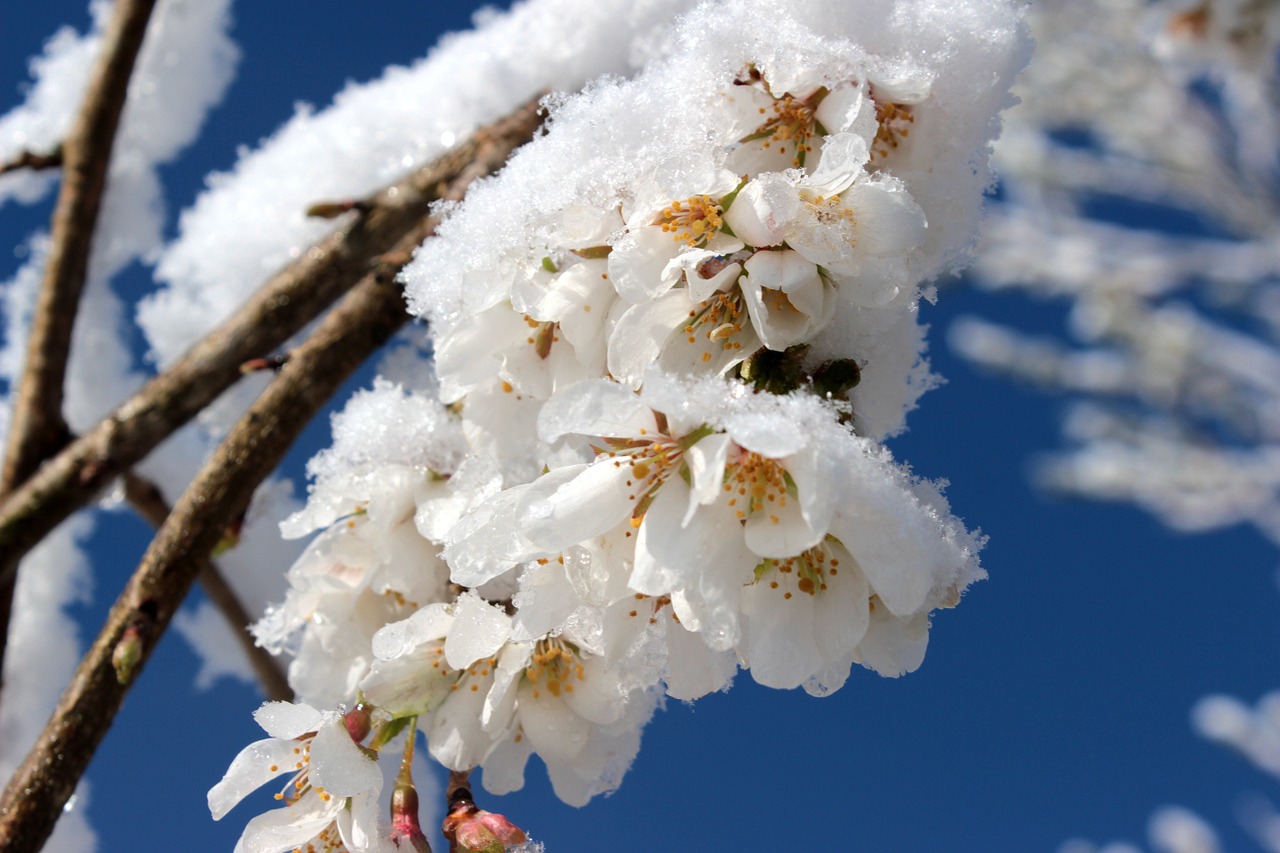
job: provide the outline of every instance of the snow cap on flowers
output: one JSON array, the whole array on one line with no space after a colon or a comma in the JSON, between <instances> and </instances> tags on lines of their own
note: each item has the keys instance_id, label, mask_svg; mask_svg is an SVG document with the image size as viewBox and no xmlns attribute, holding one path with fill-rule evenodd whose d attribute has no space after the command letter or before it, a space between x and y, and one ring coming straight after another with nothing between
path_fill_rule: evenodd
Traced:
<instances>
[{"instance_id":1,"label":"snow cap on flowers","mask_svg":"<svg viewBox=\"0 0 1280 853\"><path fill-rule=\"evenodd\" d=\"M312 466L316 483L307 509L290 521L290 533L332 524L291 574L291 596L262 626L274 645L302 637L291 681L332 704L364 697L393 718L416 716L434 758L456 771L482 767L490 791L518 789L529 756L539 754L561 799L578 805L616 786L638 750L641 730L664 694L687 701L726 687L740 666L761 684L824 695L842 686L855 662L890 677L914 670L924 657L931 611L956 604L967 585L983 576L976 557L983 540L956 520L936 486L912 477L883 447L930 381L916 309L931 279L954 268L967 250L986 177L985 152L1025 45L1012 4L818 1L795 7L774 0L725 0L701 4L654 47L658 58L633 80L600 80L578 95L552 98L550 128L448 214L405 273L410 307L429 321L440 397L380 385L335 422L336 446Z\"/></svg>"}]
</instances>

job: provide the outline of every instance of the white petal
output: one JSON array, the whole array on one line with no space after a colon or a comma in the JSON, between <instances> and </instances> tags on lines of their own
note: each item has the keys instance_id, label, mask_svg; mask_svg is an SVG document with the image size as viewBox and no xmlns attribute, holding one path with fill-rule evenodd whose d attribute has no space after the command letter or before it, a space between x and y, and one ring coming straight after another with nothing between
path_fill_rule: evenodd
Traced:
<instances>
[{"instance_id":1,"label":"white petal","mask_svg":"<svg viewBox=\"0 0 1280 853\"><path fill-rule=\"evenodd\" d=\"M604 274L608 266L602 261L584 261L568 269L558 278L550 296L554 301L546 304L547 318L558 321L565 338L576 348L581 349L603 337L604 328L615 293Z\"/></svg>"},{"instance_id":2,"label":"white petal","mask_svg":"<svg viewBox=\"0 0 1280 853\"><path fill-rule=\"evenodd\" d=\"M772 459L780 459L796 453L807 445L808 437L803 427L795 421L772 414L746 412L732 415L725 419L726 429L735 442L744 449Z\"/></svg>"},{"instance_id":3,"label":"white petal","mask_svg":"<svg viewBox=\"0 0 1280 853\"><path fill-rule=\"evenodd\" d=\"M709 299L713 293L729 289L741 273L742 266L737 262L729 263L709 277L704 278L699 271L705 261L725 258L744 247L740 240L725 246L717 246L713 249L695 249L684 252L670 263L678 265L684 274L689 298L696 303Z\"/></svg>"},{"instance_id":4,"label":"white petal","mask_svg":"<svg viewBox=\"0 0 1280 853\"><path fill-rule=\"evenodd\" d=\"M374 655L381 660L390 660L408 654L424 643L445 638L453 619L445 603L433 603L422 608L406 619L385 625L374 634L371 641L371 648Z\"/></svg>"},{"instance_id":5,"label":"white petal","mask_svg":"<svg viewBox=\"0 0 1280 853\"><path fill-rule=\"evenodd\" d=\"M630 658L651 648L652 635L649 619L652 609L652 605L628 596L611 604L606 610L603 620L603 662L608 667L615 667L621 660Z\"/></svg>"},{"instance_id":6,"label":"white petal","mask_svg":"<svg viewBox=\"0 0 1280 853\"><path fill-rule=\"evenodd\" d=\"M569 805L584 806L593 796L615 789L639 750L640 729L652 711L653 701L642 698L634 704L644 715L630 726L609 734L599 729L583 750L570 762L548 762L547 771L557 797Z\"/></svg>"},{"instance_id":7,"label":"white petal","mask_svg":"<svg viewBox=\"0 0 1280 853\"><path fill-rule=\"evenodd\" d=\"M832 498L839 493L841 483L851 477L851 472L841 466L834 454L823 453L820 448L806 448L785 459L786 468L796 486L796 491L804 518L813 532L824 537L828 532L839 503Z\"/></svg>"},{"instance_id":8,"label":"white petal","mask_svg":"<svg viewBox=\"0 0 1280 853\"><path fill-rule=\"evenodd\" d=\"M868 140L856 133L846 133L830 134L823 143L821 158L817 169L803 181L803 186L827 197L835 196L845 191L862 172L869 158Z\"/></svg>"},{"instance_id":9,"label":"white petal","mask_svg":"<svg viewBox=\"0 0 1280 853\"><path fill-rule=\"evenodd\" d=\"M538 433L545 442L552 443L569 434L592 436L635 437L646 433L654 434L658 431L652 412L635 393L613 382L603 381L583 382L558 392L543 408L539 416Z\"/></svg>"},{"instance_id":10,"label":"white petal","mask_svg":"<svg viewBox=\"0 0 1280 853\"><path fill-rule=\"evenodd\" d=\"M513 737L509 737L498 745L485 759L483 765L482 783L486 791L496 795L502 795L522 789L524 785L524 769L533 750L528 738L522 736L518 741Z\"/></svg>"},{"instance_id":11,"label":"white petal","mask_svg":"<svg viewBox=\"0 0 1280 853\"><path fill-rule=\"evenodd\" d=\"M518 517L523 519L525 533L534 545L550 553L555 553L605 533L629 517L638 499L635 487L626 485L632 471L626 461L602 456L548 495L534 491L521 505Z\"/></svg>"},{"instance_id":12,"label":"white petal","mask_svg":"<svg viewBox=\"0 0 1280 853\"><path fill-rule=\"evenodd\" d=\"M482 690L473 691L465 686L452 694L428 720L426 731L429 751L433 757L449 769L465 770L478 766L491 747L493 739L484 731L481 719L482 711L487 692Z\"/></svg>"},{"instance_id":13,"label":"white petal","mask_svg":"<svg viewBox=\"0 0 1280 853\"><path fill-rule=\"evenodd\" d=\"M762 581L747 588L742 595L746 622L741 650L754 680L765 686L783 689L798 687L825 665L814 637L813 597L802 593L785 600L778 590L770 589L767 583Z\"/></svg>"},{"instance_id":14,"label":"white petal","mask_svg":"<svg viewBox=\"0 0 1280 853\"><path fill-rule=\"evenodd\" d=\"M722 538L739 536L732 518L723 514L700 513L687 524L682 523L690 503L691 489L680 479L672 476L661 488L648 508L636 537L636 554L630 585L638 592L653 596L669 594L672 590L692 584L699 570Z\"/></svg>"},{"instance_id":15,"label":"white petal","mask_svg":"<svg viewBox=\"0 0 1280 853\"><path fill-rule=\"evenodd\" d=\"M812 325L809 318L795 310L785 295L772 291L764 291L755 287L745 287L744 294L747 298L747 306L752 326L757 332L763 345L771 350L779 352L809 339Z\"/></svg>"},{"instance_id":16,"label":"white petal","mask_svg":"<svg viewBox=\"0 0 1280 853\"><path fill-rule=\"evenodd\" d=\"M312 741L310 779L313 785L338 797L347 798L363 792L381 790L383 778L376 762L353 741L343 721L338 719L321 727Z\"/></svg>"},{"instance_id":17,"label":"white petal","mask_svg":"<svg viewBox=\"0 0 1280 853\"><path fill-rule=\"evenodd\" d=\"M789 499L784 507L771 502L764 511L753 514L743 525L743 535L747 546L754 553L762 557L783 558L797 556L820 542L827 531L814 530L806 519L798 501Z\"/></svg>"},{"instance_id":18,"label":"white petal","mask_svg":"<svg viewBox=\"0 0 1280 853\"><path fill-rule=\"evenodd\" d=\"M830 664L811 676L802 686L806 693L819 698L828 696L840 689L847 680L851 669L851 663L847 662Z\"/></svg>"},{"instance_id":19,"label":"white petal","mask_svg":"<svg viewBox=\"0 0 1280 853\"><path fill-rule=\"evenodd\" d=\"M422 715L431 711L447 698L457 678L457 673L443 673L440 668L432 665L442 662L443 650L437 643L393 660L375 660L359 686L367 701L396 716Z\"/></svg>"},{"instance_id":20,"label":"white petal","mask_svg":"<svg viewBox=\"0 0 1280 853\"><path fill-rule=\"evenodd\" d=\"M618 530L589 542L586 547L570 549L564 553L567 575L578 597L584 604L595 607L604 607L626 594L627 571L634 549L633 540L624 534L631 531L629 526L624 530Z\"/></svg>"},{"instance_id":21,"label":"white petal","mask_svg":"<svg viewBox=\"0 0 1280 853\"><path fill-rule=\"evenodd\" d=\"M437 342L435 354L437 372L441 379L441 398L446 402L452 402L462 397L471 387L495 374L500 366L504 348L522 343L529 333L523 317L505 305L498 305L465 323L458 324L443 338Z\"/></svg>"},{"instance_id":22,"label":"white petal","mask_svg":"<svg viewBox=\"0 0 1280 853\"><path fill-rule=\"evenodd\" d=\"M450 529L442 555L450 567L450 580L461 586L476 587L496 577L515 565L528 545L521 536L519 527L515 522L519 505L523 501L530 485L506 490L473 508Z\"/></svg>"},{"instance_id":23,"label":"white petal","mask_svg":"<svg viewBox=\"0 0 1280 853\"><path fill-rule=\"evenodd\" d=\"M749 245L755 247L775 246L783 242L786 235L786 224L794 213L795 193L783 184L769 183L753 179L742 189L724 215L724 219L735 235ZM785 197L789 191L792 199Z\"/></svg>"},{"instance_id":24,"label":"white petal","mask_svg":"<svg viewBox=\"0 0 1280 853\"><path fill-rule=\"evenodd\" d=\"M645 371L655 363L674 333L688 323L690 312L695 306L684 288L674 289L652 301L632 306L618 320L609 336L607 361L609 372L621 382L635 388L642 382ZM596 434L618 434L600 432Z\"/></svg>"},{"instance_id":25,"label":"white petal","mask_svg":"<svg viewBox=\"0 0 1280 853\"><path fill-rule=\"evenodd\" d=\"M579 754L585 746L591 731L591 724L571 711L562 700L553 696L544 688L540 688L526 682L519 691L518 708L522 727L533 748L547 763L569 761Z\"/></svg>"},{"instance_id":26,"label":"white petal","mask_svg":"<svg viewBox=\"0 0 1280 853\"><path fill-rule=\"evenodd\" d=\"M893 677L914 671L922 663L928 643L929 618L925 612L906 618L895 617L883 608L878 608L871 614L871 623L866 635L857 648L856 660L884 676Z\"/></svg>"},{"instance_id":27,"label":"white petal","mask_svg":"<svg viewBox=\"0 0 1280 853\"><path fill-rule=\"evenodd\" d=\"M627 697L617 678L617 672L606 669L598 657L583 663L583 678L572 682L572 691L562 689L561 698L574 713L592 723L599 725L607 725L615 722L622 717Z\"/></svg>"},{"instance_id":28,"label":"white petal","mask_svg":"<svg viewBox=\"0 0 1280 853\"><path fill-rule=\"evenodd\" d=\"M214 820L219 820L246 796L273 778L283 773L295 771L295 756L293 750L299 745L296 741L271 738L254 742L243 749L235 758L221 780L210 789L207 796L208 804Z\"/></svg>"},{"instance_id":29,"label":"white petal","mask_svg":"<svg viewBox=\"0 0 1280 853\"><path fill-rule=\"evenodd\" d=\"M829 134L848 132L856 133L869 143L874 138L878 125L875 115L875 106L862 87L857 85L843 85L835 88L822 100L815 112L815 117Z\"/></svg>"},{"instance_id":30,"label":"white petal","mask_svg":"<svg viewBox=\"0 0 1280 853\"><path fill-rule=\"evenodd\" d=\"M673 282L665 277L666 266L684 244L674 239L672 234L662 231L659 227L646 225L634 228L615 244L608 258L609 276L619 296L631 303L638 304L652 299L669 289Z\"/></svg>"},{"instance_id":31,"label":"white petal","mask_svg":"<svg viewBox=\"0 0 1280 853\"><path fill-rule=\"evenodd\" d=\"M828 301L825 296L825 288L816 266L798 253L791 250L757 252L746 263L747 272L756 279L760 286L783 291L797 311L811 317L820 317L824 312L824 305Z\"/></svg>"},{"instance_id":32,"label":"white petal","mask_svg":"<svg viewBox=\"0 0 1280 853\"><path fill-rule=\"evenodd\" d=\"M728 435L720 433L708 436L699 441L687 450L684 457L689 467L692 481L688 508L681 522L681 526L687 526L698 506L710 504L720 497L728 451L732 443Z\"/></svg>"},{"instance_id":33,"label":"white petal","mask_svg":"<svg viewBox=\"0 0 1280 853\"><path fill-rule=\"evenodd\" d=\"M506 731L510 724L516 706L517 688L530 659L533 648L531 644L517 643L508 643L500 654L494 672L493 685L486 695L481 715L482 726L485 731L495 737Z\"/></svg>"},{"instance_id":34,"label":"white petal","mask_svg":"<svg viewBox=\"0 0 1280 853\"><path fill-rule=\"evenodd\" d=\"M916 519L885 511L873 504L861 504L855 509L832 520L832 530L854 557L873 589L890 612L903 616L911 615L923 608L933 584L929 541L938 539L938 533L924 525L911 523Z\"/></svg>"},{"instance_id":35,"label":"white petal","mask_svg":"<svg viewBox=\"0 0 1280 853\"><path fill-rule=\"evenodd\" d=\"M396 853L396 846L383 836L383 828L380 821L381 805L377 794L372 792L352 797L348 808L340 812L336 820L340 836L351 853Z\"/></svg>"},{"instance_id":36,"label":"white petal","mask_svg":"<svg viewBox=\"0 0 1280 853\"><path fill-rule=\"evenodd\" d=\"M474 593L465 593L458 598L453 622L445 642L445 655L450 667L463 671L476 661L496 654L511 635L511 617L499 608L486 602Z\"/></svg>"},{"instance_id":37,"label":"white petal","mask_svg":"<svg viewBox=\"0 0 1280 853\"><path fill-rule=\"evenodd\" d=\"M667 631L668 652L667 665L664 677L667 687L667 694L673 698L685 701L691 701L705 695L728 687L737 670L736 656L729 650L719 652L710 650L699 636L672 622Z\"/></svg>"},{"instance_id":38,"label":"white petal","mask_svg":"<svg viewBox=\"0 0 1280 853\"><path fill-rule=\"evenodd\" d=\"M265 703L254 712L254 719L271 736L280 738L291 739L318 729L325 717L324 713L306 704L279 701Z\"/></svg>"},{"instance_id":39,"label":"white petal","mask_svg":"<svg viewBox=\"0 0 1280 853\"><path fill-rule=\"evenodd\" d=\"M580 603L563 565L554 560L543 564L532 563L525 566L519 578L520 590L513 602L517 609L512 621L512 639L518 642L537 640L556 628L560 627Z\"/></svg>"},{"instance_id":40,"label":"white petal","mask_svg":"<svg viewBox=\"0 0 1280 853\"><path fill-rule=\"evenodd\" d=\"M860 181L842 195L842 201L853 212L857 228L857 251L871 255L904 255L924 242L927 228L924 213L904 187L885 181Z\"/></svg>"},{"instance_id":41,"label":"white petal","mask_svg":"<svg viewBox=\"0 0 1280 853\"><path fill-rule=\"evenodd\" d=\"M832 557L839 560L838 575L826 577L827 588L815 596L815 630L818 646L825 660L830 664L841 664L847 670L854 650L867 631L870 618L868 602L870 591L866 580L849 554L837 545L831 545L828 550Z\"/></svg>"},{"instance_id":42,"label":"white petal","mask_svg":"<svg viewBox=\"0 0 1280 853\"><path fill-rule=\"evenodd\" d=\"M248 823L236 848L236 853L280 853L304 846L332 823L344 805L344 801L334 796L325 802L319 795L312 792L292 806L276 809L257 816Z\"/></svg>"}]
</instances>

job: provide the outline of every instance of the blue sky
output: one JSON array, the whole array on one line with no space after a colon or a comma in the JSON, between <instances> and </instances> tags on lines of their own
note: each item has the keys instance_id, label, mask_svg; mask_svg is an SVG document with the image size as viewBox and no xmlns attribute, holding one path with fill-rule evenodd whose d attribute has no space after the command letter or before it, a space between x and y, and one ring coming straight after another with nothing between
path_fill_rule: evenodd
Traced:
<instances>
[{"instance_id":1,"label":"blue sky","mask_svg":"<svg viewBox=\"0 0 1280 853\"><path fill-rule=\"evenodd\" d=\"M742 677L733 689L691 705L672 702L647 727L640 755L618 793L578 810L556 802L535 759L525 792L481 804L508 814L554 851L796 851L812 849L879 851L1051 851L1069 837L1143 842L1150 811L1166 802L1188 806L1216 824L1229 850L1250 848L1231 816L1234 801L1246 789L1276 795L1272 780L1191 732L1187 711L1206 692L1227 692L1251 700L1280 683L1280 609L1274 550L1248 530L1193 536L1172 534L1137 509L1057 500L1034 491L1026 474L1031 458L1056 446L1059 400L977 373L948 354L942 333L951 317L966 312L1047 331L1063 324L1062 307L988 295L952 282L924 313L931 326L931 359L948 383L926 396L893 450L922 476L950 479L949 497L958 516L991 536L983 561L992 578L970 590L959 608L938 614L922 670L892 681L861 670L830 699L767 690ZM204 693L190 683L196 660L183 641L170 636L144 674L90 769L90 818L105 851L148 849L230 851L253 807L244 805L217 825L210 820L203 795L242 746L260 735L250 716L261 700L252 689L227 681ZM309 4L241 3L233 35L244 51L238 77L199 142L163 173L174 213L191 202L207 173L232 166L237 145L252 144L275 129L301 100L323 106L347 80L364 80L423 54L443 31L464 26L474 4L389 0L376 4L315 0ZM0 112L16 104L28 57L60 23L87 23L81 0L50 0L8 10L0 75ZM86 635L95 629L145 544L142 525L121 515L98 539L95 603L83 611ZM15 245L49 215L44 207L0 212L0 245ZM327 425L314 424L293 466L327 443ZM146 272L134 269L124 287L145 286ZM4 260L0 280L8 277L17 262Z\"/></svg>"}]
</instances>

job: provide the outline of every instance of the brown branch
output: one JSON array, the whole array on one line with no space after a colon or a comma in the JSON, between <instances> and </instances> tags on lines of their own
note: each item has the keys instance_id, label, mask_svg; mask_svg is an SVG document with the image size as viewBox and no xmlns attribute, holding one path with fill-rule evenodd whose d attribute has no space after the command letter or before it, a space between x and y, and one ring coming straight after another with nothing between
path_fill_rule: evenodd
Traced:
<instances>
[{"instance_id":1,"label":"brown branch","mask_svg":"<svg viewBox=\"0 0 1280 853\"><path fill-rule=\"evenodd\" d=\"M274 468L305 425L357 366L395 333L407 319L400 289L381 281L377 270L369 274L320 324L238 423L172 510L107 619L107 623L78 668L41 737L0 796L0 848L9 853L33 853L44 843L126 695L196 576L200 558L209 556L228 524L244 512L256 487ZM473 162L442 192L446 198L460 198L472 180L499 167L515 147L530 138L537 125L536 111L527 107L478 136ZM123 640L130 644L131 660L122 685L112 661ZM397 244L397 251L408 251L420 235L413 234ZM434 217L422 225L427 232L435 226Z\"/></svg>"},{"instance_id":2,"label":"brown branch","mask_svg":"<svg viewBox=\"0 0 1280 853\"><path fill-rule=\"evenodd\" d=\"M80 297L87 275L90 253L117 130L126 99L129 80L156 0L119 0L103 39L103 45L77 119L62 146L63 181L53 216L51 244L27 348L26 361L10 423L8 445L0 478L0 493L7 492L32 473L39 464L65 443L67 430L62 413L64 374Z\"/></svg>"},{"instance_id":3,"label":"brown branch","mask_svg":"<svg viewBox=\"0 0 1280 853\"><path fill-rule=\"evenodd\" d=\"M218 609L231 629L254 670L264 694L269 700L292 701L294 693L278 660L265 649L256 644L248 629L252 622L250 615L216 563L212 559L195 557L201 564L198 568L198 579L208 598ZM131 472L124 476L125 496L140 515L157 529L162 527L171 510L161 491L154 483Z\"/></svg>"},{"instance_id":4,"label":"brown branch","mask_svg":"<svg viewBox=\"0 0 1280 853\"><path fill-rule=\"evenodd\" d=\"M48 153L43 154L31 151L23 151L11 159L0 164L0 175L10 172L22 170L31 170L36 171L57 168L62 166L64 162L62 148L60 144Z\"/></svg>"},{"instance_id":5,"label":"brown branch","mask_svg":"<svg viewBox=\"0 0 1280 853\"><path fill-rule=\"evenodd\" d=\"M0 496L6 495L67 443L70 434L63 416L63 386L72 333L88 268L91 246L105 187L111 154L131 75L156 0L121 0L103 37L102 50L89 82L78 116L58 154L63 165L63 181L53 216L51 246L34 312L22 376L17 389L0 476ZM0 576L0 670L1 674L16 580L11 573Z\"/></svg>"},{"instance_id":6,"label":"brown branch","mask_svg":"<svg viewBox=\"0 0 1280 853\"><path fill-rule=\"evenodd\" d=\"M372 211L332 234L271 280L249 303L121 406L51 460L0 503L0 583L12 578L20 558L62 521L220 395L241 376L241 364L277 349L372 268L385 278L411 258L411 250L396 249L396 243L429 213L430 205L472 168L469 164L482 156L483 138L511 134L501 121L402 181L372 197ZM527 125L536 121L536 104L530 103L512 115Z\"/></svg>"}]
</instances>

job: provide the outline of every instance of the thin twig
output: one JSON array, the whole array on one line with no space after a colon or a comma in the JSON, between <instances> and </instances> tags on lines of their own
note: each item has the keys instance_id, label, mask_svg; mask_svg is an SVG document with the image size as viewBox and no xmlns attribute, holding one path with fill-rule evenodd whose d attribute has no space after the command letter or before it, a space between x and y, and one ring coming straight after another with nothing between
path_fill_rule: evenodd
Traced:
<instances>
[{"instance_id":1,"label":"thin twig","mask_svg":"<svg viewBox=\"0 0 1280 853\"><path fill-rule=\"evenodd\" d=\"M195 578L200 558L209 556L228 524L245 511L257 485L272 471L308 421L359 364L394 334L407 319L400 289L380 281L376 271L369 274L318 326L238 423L174 507L108 617L107 622L77 670L45 730L0 797L0 848L9 853L34 853L44 843L126 695ZM474 162L443 192L446 198L459 198L472 180L499 167L515 147L530 138L537 125L536 111L527 107L479 136ZM136 656L122 685L112 662L113 654L128 628ZM396 246L401 252L410 248L412 235Z\"/></svg>"},{"instance_id":2,"label":"thin twig","mask_svg":"<svg viewBox=\"0 0 1280 853\"><path fill-rule=\"evenodd\" d=\"M47 153L41 153L30 151L23 151L11 159L0 164L0 175L10 172L22 170L38 171L62 167L64 161L61 144Z\"/></svg>"},{"instance_id":3,"label":"thin twig","mask_svg":"<svg viewBox=\"0 0 1280 853\"><path fill-rule=\"evenodd\" d=\"M278 660L265 649L256 644L248 629L252 622L250 615L216 563L213 559L204 558L198 569L198 579L208 598L216 606L231 629L252 667L265 696L270 700L289 701L293 699L294 693ZM172 510L157 485L129 471L124 477L124 487L126 498L142 517L157 529L161 528Z\"/></svg>"},{"instance_id":4,"label":"thin twig","mask_svg":"<svg viewBox=\"0 0 1280 853\"><path fill-rule=\"evenodd\" d=\"M155 0L120 0L103 37L102 49L75 122L60 149L64 177L53 216L50 249L28 339L24 366L11 415L3 464L0 468L0 496L8 494L43 462L64 446L70 436L63 415L63 386L74 324L88 269L91 245L105 188L111 155L134 64L142 43ZM7 573L0 577L0 675L3 671L3 652L7 637L16 578Z\"/></svg>"},{"instance_id":5,"label":"thin twig","mask_svg":"<svg viewBox=\"0 0 1280 853\"><path fill-rule=\"evenodd\" d=\"M450 770L448 780L445 791L445 798L446 812L452 804L456 792L460 790L465 790L469 791L471 770L463 771Z\"/></svg>"},{"instance_id":6,"label":"thin twig","mask_svg":"<svg viewBox=\"0 0 1280 853\"><path fill-rule=\"evenodd\" d=\"M464 771L450 770L445 792L445 817L442 823L442 830L449 844L449 853L457 853L458 846L450 818L456 806L472 800L470 789L470 770Z\"/></svg>"}]
</instances>

